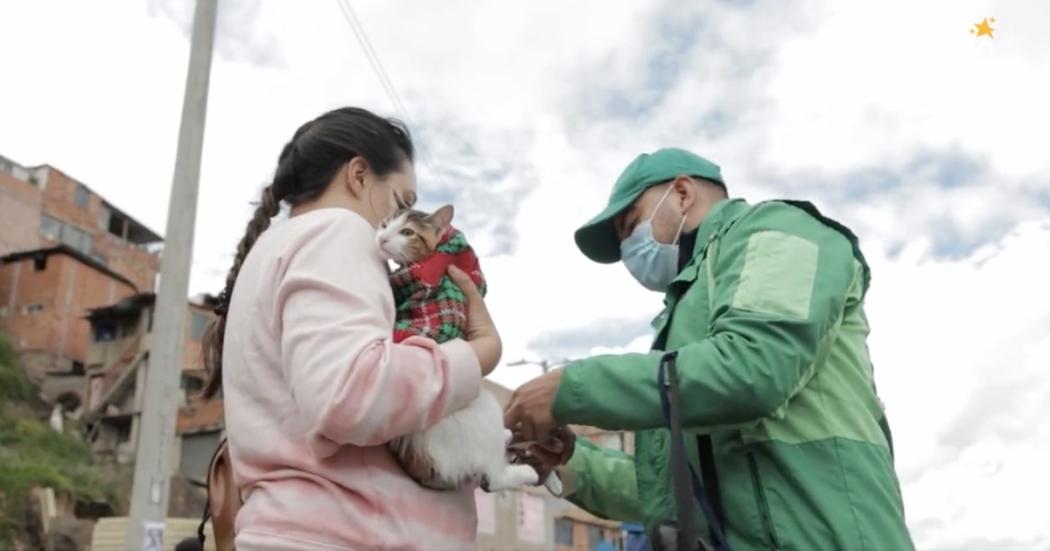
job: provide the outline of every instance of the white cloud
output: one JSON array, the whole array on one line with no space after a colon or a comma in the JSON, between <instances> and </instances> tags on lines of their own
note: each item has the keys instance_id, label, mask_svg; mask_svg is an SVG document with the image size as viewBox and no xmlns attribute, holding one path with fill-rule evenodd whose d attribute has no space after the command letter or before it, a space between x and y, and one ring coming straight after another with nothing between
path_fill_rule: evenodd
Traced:
<instances>
[{"instance_id":1,"label":"white cloud","mask_svg":"<svg viewBox=\"0 0 1050 551\"><path fill-rule=\"evenodd\" d=\"M599 266L582 259L571 239L572 231L600 208L618 171L637 153L664 145L687 146L721 163L732 192L754 199L787 195L811 200L858 232L875 272L869 305L876 376L891 417L909 517L920 548L1047 547L1050 540L1031 489L1048 483L1041 471L1050 443L1044 424L1050 309L1042 298L1050 247L1050 163L1043 152L1050 126L1047 16L1041 2L983 0L863 3L834 1L728 3L544 2L514 5L460 1L355 3L355 8L441 172L458 191L459 217L480 249L492 253L481 260L491 285L489 304L505 338L506 360L537 357L530 343L540 335L575 334L595 321L648 318L660 311L660 296L641 290L621 266ZM0 91L0 153L27 164L48 162L84 181L157 231L163 232L187 56L184 14L161 0L91 3L56 0L0 4L5 85ZM279 149L299 124L336 105L359 104L391 115L387 100L334 2L254 4L254 0L229 1L228 8L240 25L224 34L213 68L191 291L218 291L258 190L269 180ZM500 367L494 378L512 386L538 373L538 367ZM592 353L646 349L650 336L643 335L590 349ZM995 40L975 39L969 26L987 16L997 17ZM972 182L947 189L945 166L974 174ZM423 200L443 200L449 191L423 179ZM886 181L859 195L857 176L874 173Z\"/></svg>"}]
</instances>

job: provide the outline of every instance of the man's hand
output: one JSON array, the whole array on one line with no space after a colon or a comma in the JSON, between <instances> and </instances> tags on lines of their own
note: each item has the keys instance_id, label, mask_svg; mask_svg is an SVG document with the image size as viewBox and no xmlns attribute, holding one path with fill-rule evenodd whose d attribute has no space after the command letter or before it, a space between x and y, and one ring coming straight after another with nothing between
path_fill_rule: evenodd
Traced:
<instances>
[{"instance_id":1,"label":"man's hand","mask_svg":"<svg viewBox=\"0 0 1050 551\"><path fill-rule=\"evenodd\" d=\"M540 484L544 483L554 468L566 464L571 458L574 452L576 435L564 425L554 429L551 436L551 440L541 443L534 443L527 448L522 460L538 471Z\"/></svg>"},{"instance_id":2,"label":"man's hand","mask_svg":"<svg viewBox=\"0 0 1050 551\"><path fill-rule=\"evenodd\" d=\"M513 394L504 414L505 426L521 436L521 440L527 441L548 442L557 423L553 417L552 408L560 383L563 369L555 369L519 387Z\"/></svg>"}]
</instances>

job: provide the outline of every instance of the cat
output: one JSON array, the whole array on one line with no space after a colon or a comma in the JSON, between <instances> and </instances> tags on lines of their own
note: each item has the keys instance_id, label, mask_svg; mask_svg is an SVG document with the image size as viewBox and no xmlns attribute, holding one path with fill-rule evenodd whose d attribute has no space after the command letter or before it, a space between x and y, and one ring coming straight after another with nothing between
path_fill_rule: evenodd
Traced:
<instances>
[{"instance_id":1,"label":"cat","mask_svg":"<svg viewBox=\"0 0 1050 551\"><path fill-rule=\"evenodd\" d=\"M466 321L466 303L462 293L446 274L447 266L454 263L471 277L484 296L486 287L477 258L461 232L452 227L453 206L446 205L429 214L411 209L403 209L384 221L377 232L377 242L382 255L400 266L390 274L397 311L394 335L395 343L414 335L429 337L440 343L462 336ZM476 481L488 492L538 484L539 475L531 466L511 462L516 455L508 450L512 434L502 424L503 412L495 397L483 389L473 401L461 409L453 412L425 431L395 439L389 445L408 475L426 487L443 490L455 489ZM561 481L551 472L544 484L557 495L561 493Z\"/></svg>"}]
</instances>

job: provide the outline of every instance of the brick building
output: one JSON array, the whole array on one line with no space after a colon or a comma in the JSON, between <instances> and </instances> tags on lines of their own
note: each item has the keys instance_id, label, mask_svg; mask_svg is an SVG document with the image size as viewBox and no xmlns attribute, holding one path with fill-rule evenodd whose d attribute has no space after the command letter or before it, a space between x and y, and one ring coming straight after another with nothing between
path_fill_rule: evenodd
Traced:
<instances>
[{"instance_id":1,"label":"brick building","mask_svg":"<svg viewBox=\"0 0 1050 551\"><path fill-rule=\"evenodd\" d=\"M95 454L112 458L119 463L131 462L137 447L139 416L143 408L145 375L148 371L152 335L155 294L142 293L128 297L118 303L90 310L89 317L91 337L87 355L86 376L83 391L85 398L84 418L89 430L89 441ZM182 402L177 427L180 433L195 433L199 430L221 430L221 402L207 407L203 413L194 396L203 388L206 377L201 354L201 343L206 327L214 318L210 305L190 302L186 308L181 382ZM214 416L217 407L219 417Z\"/></svg>"},{"instance_id":2,"label":"brick building","mask_svg":"<svg viewBox=\"0 0 1050 551\"><path fill-rule=\"evenodd\" d=\"M31 376L50 398L74 385L85 370L89 325L84 317L89 309L113 303L136 293L152 291L159 267L159 236L73 178L50 166L25 167L0 156L0 330L8 334Z\"/></svg>"}]
</instances>

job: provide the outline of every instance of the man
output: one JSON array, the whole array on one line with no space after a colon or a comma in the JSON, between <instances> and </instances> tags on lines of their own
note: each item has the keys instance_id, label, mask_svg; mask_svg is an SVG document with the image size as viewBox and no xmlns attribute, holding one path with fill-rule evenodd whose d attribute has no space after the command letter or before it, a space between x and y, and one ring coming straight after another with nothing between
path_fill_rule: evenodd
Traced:
<instances>
[{"instance_id":1,"label":"man","mask_svg":"<svg viewBox=\"0 0 1050 551\"><path fill-rule=\"evenodd\" d=\"M518 388L508 406L505 420L521 440L539 441L565 434L553 428L567 423L637 431L635 457L580 441L557 449L531 448L543 468L558 465L568 499L600 517L643 522L652 539L657 526L673 524L676 517L669 463L669 435L661 408L657 374L663 351L676 351L686 452L732 549L912 549L893 461L891 433L875 391L866 343L868 329L863 303L871 275L853 233L804 202L771 201L751 205L740 199L729 199L718 165L681 149L663 149L636 157L616 182L606 209L576 232L576 244L587 257L603 264L622 260L632 275L646 288L665 292L665 310L654 321L656 340L651 353L599 356L570 363ZM706 537L710 523L698 512L696 521Z\"/></svg>"}]
</instances>

